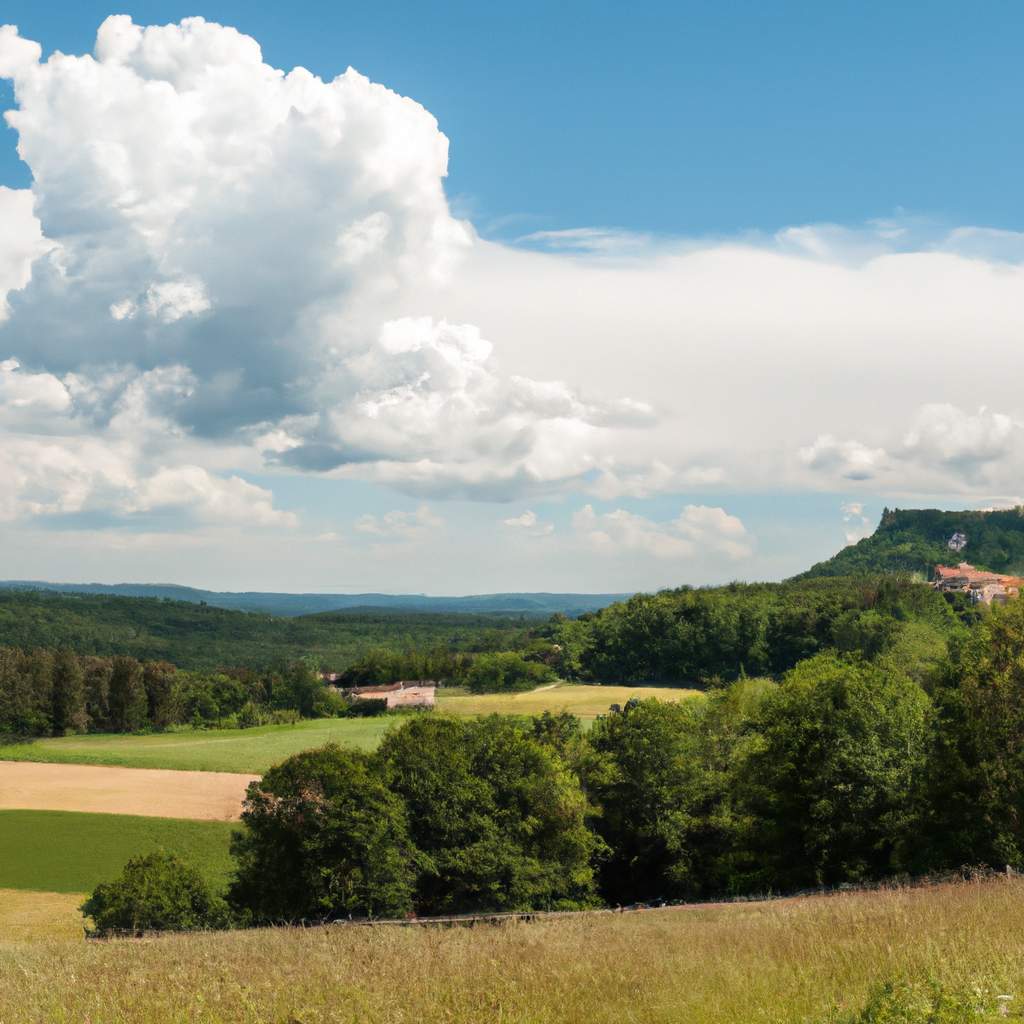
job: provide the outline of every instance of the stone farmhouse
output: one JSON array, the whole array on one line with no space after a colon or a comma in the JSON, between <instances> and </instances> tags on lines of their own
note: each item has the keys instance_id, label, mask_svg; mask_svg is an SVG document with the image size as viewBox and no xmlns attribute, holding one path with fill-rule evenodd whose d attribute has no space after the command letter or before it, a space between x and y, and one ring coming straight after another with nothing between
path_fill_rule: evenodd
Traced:
<instances>
[{"instance_id":1,"label":"stone farmhouse","mask_svg":"<svg viewBox=\"0 0 1024 1024\"><path fill-rule=\"evenodd\" d=\"M973 601L988 605L1005 603L1010 599L1018 597L1024 584L1024 578L988 572L977 569L964 561L953 567L939 565L935 567L932 586L941 591L949 592L958 591L968 594Z\"/></svg>"},{"instance_id":2,"label":"stone farmhouse","mask_svg":"<svg viewBox=\"0 0 1024 1024\"><path fill-rule=\"evenodd\" d=\"M359 699L367 699L386 700L388 710L396 708L434 708L436 701L436 681L402 681L385 685L358 687L344 691L347 696Z\"/></svg>"}]
</instances>

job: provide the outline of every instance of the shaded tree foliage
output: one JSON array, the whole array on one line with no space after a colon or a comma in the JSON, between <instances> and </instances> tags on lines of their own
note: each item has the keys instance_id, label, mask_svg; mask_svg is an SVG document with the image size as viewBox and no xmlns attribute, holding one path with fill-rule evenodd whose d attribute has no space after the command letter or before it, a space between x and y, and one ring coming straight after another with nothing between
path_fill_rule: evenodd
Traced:
<instances>
[{"instance_id":1,"label":"shaded tree foliage","mask_svg":"<svg viewBox=\"0 0 1024 1024\"><path fill-rule=\"evenodd\" d=\"M237 877L229 892L232 905L258 923L328 920L346 916L397 917L412 909L417 860L402 800L386 787L367 754L331 745L293 756L265 774L262 780L250 785L242 816L245 829L235 835L231 848L238 864Z\"/></svg>"},{"instance_id":2,"label":"shaded tree foliage","mask_svg":"<svg viewBox=\"0 0 1024 1024\"><path fill-rule=\"evenodd\" d=\"M899 872L913 861L907 849L915 835L915 803L924 778L931 704L925 692L907 677L860 661L825 653L801 663L765 701L753 722L758 740L744 760L737 792L750 817L750 847L754 864L751 882L782 888L865 880Z\"/></svg>"},{"instance_id":3,"label":"shaded tree foliage","mask_svg":"<svg viewBox=\"0 0 1024 1024\"><path fill-rule=\"evenodd\" d=\"M551 746L538 742L524 725L506 717L492 716L478 720L417 718L386 736L374 759L392 790L402 798L408 810L412 838L423 857L416 890L416 909L428 913L574 907L590 904L595 896L592 858L599 845L586 825L587 804L578 781Z\"/></svg>"}]
</instances>

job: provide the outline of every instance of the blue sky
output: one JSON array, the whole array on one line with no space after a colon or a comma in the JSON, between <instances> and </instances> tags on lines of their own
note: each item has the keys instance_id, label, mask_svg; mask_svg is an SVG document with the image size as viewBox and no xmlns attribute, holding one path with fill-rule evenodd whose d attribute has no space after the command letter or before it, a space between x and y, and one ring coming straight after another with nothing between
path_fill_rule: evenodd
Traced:
<instances>
[{"instance_id":1,"label":"blue sky","mask_svg":"<svg viewBox=\"0 0 1024 1024\"><path fill-rule=\"evenodd\" d=\"M449 192L483 230L503 238L528 229L602 225L673 234L717 234L818 222L858 223L902 211L949 221L1023 229L1024 205L1019 184L1024 140L1016 130L1024 72L1019 56L1024 9L1013 3L748 3L480 2L267 3L44 3L6 0L2 17L49 48L78 53L90 50L98 23L116 8L140 23L165 23L194 13L235 26L260 40L267 62L286 69L298 64L329 78L349 65L426 105L453 143ZM8 150L0 156L3 181L24 181Z\"/></svg>"},{"instance_id":2,"label":"blue sky","mask_svg":"<svg viewBox=\"0 0 1024 1024\"><path fill-rule=\"evenodd\" d=\"M0 142L0 380L0 536L14 577L172 581L224 589L432 591L623 590L744 578L782 578L870 531L883 506L989 507L1023 501L1024 211L1020 187L1023 10L1017 4L607 3L229 3L41 4L7 0L0 19L18 28L0 36L0 108L14 111ZM397 97L348 78L326 86L350 65ZM192 14L237 30L182 24ZM300 65L324 81L280 75Z\"/></svg>"}]
</instances>

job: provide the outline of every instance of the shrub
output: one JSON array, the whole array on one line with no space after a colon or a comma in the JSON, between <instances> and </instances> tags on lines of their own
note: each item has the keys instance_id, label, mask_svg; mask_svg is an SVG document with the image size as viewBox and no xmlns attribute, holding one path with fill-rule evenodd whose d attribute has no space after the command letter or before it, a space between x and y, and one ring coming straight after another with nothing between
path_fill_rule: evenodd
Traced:
<instances>
[{"instance_id":1,"label":"shrub","mask_svg":"<svg viewBox=\"0 0 1024 1024\"><path fill-rule=\"evenodd\" d=\"M876 988L861 1011L841 1019L843 1024L995 1024L1006 1019L1010 1014L1010 1003L1007 998L979 986L966 990L952 990L936 983L916 984L905 982L890 982Z\"/></svg>"},{"instance_id":2,"label":"shrub","mask_svg":"<svg viewBox=\"0 0 1024 1024\"><path fill-rule=\"evenodd\" d=\"M319 691L313 701L313 715L320 718L343 717L349 713L349 701L339 691L323 686Z\"/></svg>"},{"instance_id":3,"label":"shrub","mask_svg":"<svg viewBox=\"0 0 1024 1024\"><path fill-rule=\"evenodd\" d=\"M557 678L554 671L547 665L528 661L521 655L515 652L497 652L478 655L467 673L467 686L472 693L512 692L529 690Z\"/></svg>"},{"instance_id":4,"label":"shrub","mask_svg":"<svg viewBox=\"0 0 1024 1024\"><path fill-rule=\"evenodd\" d=\"M226 927L230 920L224 899L212 892L198 871L172 854L160 851L130 859L117 880L99 885L81 907L82 914L93 920L98 935L139 935L147 931L181 931Z\"/></svg>"}]
</instances>

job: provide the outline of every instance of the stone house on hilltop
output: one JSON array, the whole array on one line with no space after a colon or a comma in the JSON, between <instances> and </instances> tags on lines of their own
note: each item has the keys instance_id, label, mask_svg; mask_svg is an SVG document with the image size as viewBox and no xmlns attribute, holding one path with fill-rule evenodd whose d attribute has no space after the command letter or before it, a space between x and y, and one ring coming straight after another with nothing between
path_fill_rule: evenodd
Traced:
<instances>
[{"instance_id":1,"label":"stone house on hilltop","mask_svg":"<svg viewBox=\"0 0 1024 1024\"><path fill-rule=\"evenodd\" d=\"M1024 584L1024 578L1016 577L979 570L964 561L953 567L939 565L935 567L932 586L941 591L966 593L973 601L987 605L1006 603L1010 599L1018 597Z\"/></svg>"}]
</instances>

